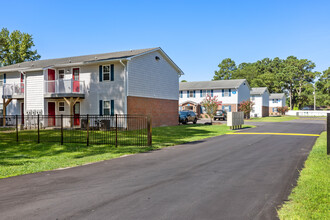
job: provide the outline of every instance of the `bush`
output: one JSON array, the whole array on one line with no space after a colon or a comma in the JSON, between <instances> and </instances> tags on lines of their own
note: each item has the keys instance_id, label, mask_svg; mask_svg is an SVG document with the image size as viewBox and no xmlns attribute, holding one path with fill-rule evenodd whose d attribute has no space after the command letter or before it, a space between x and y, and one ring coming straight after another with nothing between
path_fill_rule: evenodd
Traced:
<instances>
[{"instance_id":1,"label":"bush","mask_svg":"<svg viewBox=\"0 0 330 220\"><path fill-rule=\"evenodd\" d=\"M283 106L285 107L278 107L277 111L278 109L278 111L281 115L285 115L286 111L287 113L288 111L289 110L287 106Z\"/></svg>"},{"instance_id":2,"label":"bush","mask_svg":"<svg viewBox=\"0 0 330 220\"><path fill-rule=\"evenodd\" d=\"M244 113L245 118L249 118L250 113L254 104L252 101L248 100L244 101L242 101L239 106L239 111L245 112Z\"/></svg>"}]
</instances>

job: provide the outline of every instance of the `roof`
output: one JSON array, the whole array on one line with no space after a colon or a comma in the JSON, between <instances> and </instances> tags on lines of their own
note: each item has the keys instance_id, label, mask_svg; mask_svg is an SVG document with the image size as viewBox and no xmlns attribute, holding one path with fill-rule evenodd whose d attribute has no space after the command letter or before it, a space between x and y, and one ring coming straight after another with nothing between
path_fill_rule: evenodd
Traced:
<instances>
[{"instance_id":1,"label":"roof","mask_svg":"<svg viewBox=\"0 0 330 220\"><path fill-rule=\"evenodd\" d=\"M200 89L214 89L233 88L237 88L242 84L245 82L246 83L247 83L246 79L237 79L233 80L221 80L209 81L205 81L185 82L181 82L179 85L179 89L181 90Z\"/></svg>"},{"instance_id":2,"label":"roof","mask_svg":"<svg viewBox=\"0 0 330 220\"><path fill-rule=\"evenodd\" d=\"M269 90L266 88L268 87L257 87L255 88L251 88L250 93L250 95L259 95L264 93Z\"/></svg>"},{"instance_id":3,"label":"roof","mask_svg":"<svg viewBox=\"0 0 330 220\"><path fill-rule=\"evenodd\" d=\"M147 53L157 51L161 52L177 71L183 74L182 70L176 65L160 47L156 47L154 48L141 49L115 52L98 54L78 56L69 57L63 58L49 59L33 61L28 61L20 63L2 67L0 67L0 72L17 71L28 71L37 70L49 67L60 67L77 65L81 65L93 63L103 62L112 60L127 59Z\"/></svg>"},{"instance_id":4,"label":"roof","mask_svg":"<svg viewBox=\"0 0 330 220\"><path fill-rule=\"evenodd\" d=\"M286 95L283 93L272 93L271 95L270 93L269 99L281 99Z\"/></svg>"}]
</instances>

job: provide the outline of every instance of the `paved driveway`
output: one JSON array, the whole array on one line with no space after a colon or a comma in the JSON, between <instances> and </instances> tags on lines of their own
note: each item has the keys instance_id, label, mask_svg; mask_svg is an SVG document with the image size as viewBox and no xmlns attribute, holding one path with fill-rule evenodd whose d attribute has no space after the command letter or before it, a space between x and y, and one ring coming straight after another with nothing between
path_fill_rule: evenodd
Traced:
<instances>
[{"instance_id":1,"label":"paved driveway","mask_svg":"<svg viewBox=\"0 0 330 220\"><path fill-rule=\"evenodd\" d=\"M45 172L4 179L0 180L0 219L145 219L276 219L276 207L286 199L297 176L297 169L301 169L302 165L317 137L299 136L252 135L225 135L187 144L171 147L161 150L64 170ZM318 134L324 129L325 125L305 120L304 122L276 123L263 123L257 128L247 130L251 132L281 132Z\"/></svg>"}]
</instances>

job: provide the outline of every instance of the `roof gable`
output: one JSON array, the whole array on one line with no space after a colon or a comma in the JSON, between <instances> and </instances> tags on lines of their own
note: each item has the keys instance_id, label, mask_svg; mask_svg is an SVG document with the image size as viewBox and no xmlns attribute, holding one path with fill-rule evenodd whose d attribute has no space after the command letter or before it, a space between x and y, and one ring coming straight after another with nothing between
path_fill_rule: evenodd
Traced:
<instances>
[{"instance_id":1,"label":"roof gable","mask_svg":"<svg viewBox=\"0 0 330 220\"><path fill-rule=\"evenodd\" d=\"M182 90L201 89L220 89L233 88L237 88L244 83L248 86L248 84L246 80L244 79L237 79L233 80L221 80L209 81L205 81L185 82L181 82L179 85L179 89Z\"/></svg>"},{"instance_id":2,"label":"roof gable","mask_svg":"<svg viewBox=\"0 0 330 220\"><path fill-rule=\"evenodd\" d=\"M11 65L2 67L0 67L0 72L21 71L26 71L46 68L49 67L58 67L78 65L84 65L88 64L95 63L110 61L124 59L130 59L152 52L156 51L160 51L161 53L166 59L178 72L178 73L183 74L182 70L174 63L160 47L152 48L134 50L115 52L98 54L78 56L62 58L50 59L41 60L33 61L29 61Z\"/></svg>"}]
</instances>

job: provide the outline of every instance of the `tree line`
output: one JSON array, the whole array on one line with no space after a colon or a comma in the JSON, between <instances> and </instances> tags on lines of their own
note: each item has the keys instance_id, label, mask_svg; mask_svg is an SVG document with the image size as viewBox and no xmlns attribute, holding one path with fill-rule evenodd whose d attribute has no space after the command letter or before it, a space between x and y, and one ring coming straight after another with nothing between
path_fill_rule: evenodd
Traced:
<instances>
[{"instance_id":1,"label":"tree line","mask_svg":"<svg viewBox=\"0 0 330 220\"><path fill-rule=\"evenodd\" d=\"M273 59L267 58L251 63L244 62L238 65L236 65L235 61L229 58L223 59L214 74L213 80L240 79L246 79L251 87L267 87L270 93L285 93L289 96L288 103L291 109L298 109L305 106L313 105L314 99L314 86L315 86L317 101L317 106L330 106L330 90L329 79L330 67L326 70L322 72L314 71L315 63L307 59L299 59L294 56L290 56L285 59L281 59L277 57Z\"/></svg>"}]
</instances>

